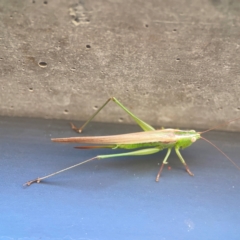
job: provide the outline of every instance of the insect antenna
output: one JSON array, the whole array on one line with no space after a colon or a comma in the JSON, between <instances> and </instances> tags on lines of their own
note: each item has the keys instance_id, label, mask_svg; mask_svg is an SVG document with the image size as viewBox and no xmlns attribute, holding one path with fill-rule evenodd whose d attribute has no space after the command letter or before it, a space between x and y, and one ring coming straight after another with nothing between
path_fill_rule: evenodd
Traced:
<instances>
[{"instance_id":1,"label":"insect antenna","mask_svg":"<svg viewBox=\"0 0 240 240\"><path fill-rule=\"evenodd\" d=\"M199 134L201 134L205 133L218 128L222 126L224 126L230 123L240 119L240 117L233 119L225 122L216 126L204 131Z\"/></svg>"},{"instance_id":2,"label":"insect antenna","mask_svg":"<svg viewBox=\"0 0 240 240\"><path fill-rule=\"evenodd\" d=\"M238 168L239 171L240 169L240 167L229 157L219 148L214 144L212 142L201 136L201 139L205 140L207 142L213 146L214 147L228 159L236 168Z\"/></svg>"}]
</instances>

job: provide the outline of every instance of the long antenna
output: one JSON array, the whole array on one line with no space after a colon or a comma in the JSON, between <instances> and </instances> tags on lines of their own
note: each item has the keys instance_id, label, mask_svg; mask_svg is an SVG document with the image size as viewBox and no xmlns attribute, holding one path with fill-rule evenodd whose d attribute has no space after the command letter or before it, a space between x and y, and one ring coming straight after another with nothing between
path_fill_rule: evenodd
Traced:
<instances>
[{"instance_id":1,"label":"long antenna","mask_svg":"<svg viewBox=\"0 0 240 240\"><path fill-rule=\"evenodd\" d=\"M222 126L224 126L239 119L240 119L240 117L233 119L225 122L216 126L202 132L200 133L202 134L210 131L218 128Z\"/></svg>"},{"instance_id":2,"label":"long antenna","mask_svg":"<svg viewBox=\"0 0 240 240\"><path fill-rule=\"evenodd\" d=\"M236 168L238 168L239 171L240 169L240 167L229 157L219 148L214 144L212 142L201 136L201 139L205 140L207 142L213 146L214 147L226 157Z\"/></svg>"}]
</instances>

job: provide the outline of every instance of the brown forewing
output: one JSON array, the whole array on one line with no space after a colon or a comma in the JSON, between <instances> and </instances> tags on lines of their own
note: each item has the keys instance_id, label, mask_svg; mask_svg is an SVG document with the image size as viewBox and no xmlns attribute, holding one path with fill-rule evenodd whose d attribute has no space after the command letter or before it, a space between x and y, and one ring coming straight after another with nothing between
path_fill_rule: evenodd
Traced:
<instances>
[{"instance_id":1,"label":"brown forewing","mask_svg":"<svg viewBox=\"0 0 240 240\"><path fill-rule=\"evenodd\" d=\"M104 136L94 136L80 137L60 138L56 138L50 139L54 142L76 143L82 143L103 144L129 144L144 143L157 142L168 143L172 143L176 142L176 137L174 133L177 130L171 129L165 129L161 130L157 130L153 131L141 132L125 134L116 135Z\"/></svg>"}]
</instances>

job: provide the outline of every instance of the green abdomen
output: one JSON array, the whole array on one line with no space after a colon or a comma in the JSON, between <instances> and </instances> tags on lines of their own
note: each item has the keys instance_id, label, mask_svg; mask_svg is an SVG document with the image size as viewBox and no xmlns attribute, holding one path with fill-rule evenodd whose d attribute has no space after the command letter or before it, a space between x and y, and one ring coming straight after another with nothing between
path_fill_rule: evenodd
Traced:
<instances>
[{"instance_id":1,"label":"green abdomen","mask_svg":"<svg viewBox=\"0 0 240 240\"><path fill-rule=\"evenodd\" d=\"M144 143L128 144L121 144L115 145L117 146L112 149L119 149L117 148L125 149L129 149L142 148L153 147L157 147L161 149L169 148L171 144L156 142L152 142L154 143Z\"/></svg>"}]
</instances>

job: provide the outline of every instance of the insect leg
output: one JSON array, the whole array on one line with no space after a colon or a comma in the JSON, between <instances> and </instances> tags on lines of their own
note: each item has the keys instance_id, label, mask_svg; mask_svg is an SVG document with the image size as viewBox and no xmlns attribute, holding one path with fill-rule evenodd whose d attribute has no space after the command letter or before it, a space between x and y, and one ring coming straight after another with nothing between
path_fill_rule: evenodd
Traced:
<instances>
[{"instance_id":1,"label":"insect leg","mask_svg":"<svg viewBox=\"0 0 240 240\"><path fill-rule=\"evenodd\" d=\"M80 128L77 128L73 123L69 123L71 124L71 128L75 131L79 133L83 132L82 131L85 127L98 113L107 105L110 100L113 100L110 98L94 113Z\"/></svg>"},{"instance_id":2,"label":"insect leg","mask_svg":"<svg viewBox=\"0 0 240 240\"><path fill-rule=\"evenodd\" d=\"M82 131L89 122L105 107L108 103L108 102L112 100L114 102L119 106L132 117L135 122L145 131L150 131L155 130L154 128L145 122L140 119L131 112L123 105L114 97L110 98L93 114L80 128L75 127L71 122L71 125L72 129L79 133L82 132Z\"/></svg>"},{"instance_id":3,"label":"insect leg","mask_svg":"<svg viewBox=\"0 0 240 240\"><path fill-rule=\"evenodd\" d=\"M101 155L97 156L98 158L99 159L115 157L129 156L146 155L153 154L158 152L162 149L158 148L145 148L147 149L143 149L129 152L123 153L111 154L105 155Z\"/></svg>"},{"instance_id":4,"label":"insect leg","mask_svg":"<svg viewBox=\"0 0 240 240\"><path fill-rule=\"evenodd\" d=\"M98 159L110 158L126 156L130 156L145 155L153 154L161 150L162 149L156 148L146 148L148 149L143 149L135 151L123 153L116 154L100 155L97 156L79 163L66 168L48 175L41 177L39 177L33 180L29 181L24 184L24 186L28 186L32 184L33 183L40 183L40 181L58 174L71 169L78 166L90 161Z\"/></svg>"},{"instance_id":5,"label":"insect leg","mask_svg":"<svg viewBox=\"0 0 240 240\"><path fill-rule=\"evenodd\" d=\"M156 182L158 182L160 177L160 175L162 171L165 164L169 164L167 162L167 160L171 152L171 148L168 148L167 154L166 155L163 161L158 173L156 177Z\"/></svg>"},{"instance_id":6,"label":"insect leg","mask_svg":"<svg viewBox=\"0 0 240 240\"><path fill-rule=\"evenodd\" d=\"M145 131L150 131L155 130L154 128L142 120L140 119L131 112L124 106L114 97L113 96L112 100L121 107L124 111L128 113L139 126Z\"/></svg>"},{"instance_id":7,"label":"insect leg","mask_svg":"<svg viewBox=\"0 0 240 240\"><path fill-rule=\"evenodd\" d=\"M33 180L31 180L25 183L24 186L29 186L33 183L39 183L43 180L47 178L51 177L58 174L71 169L78 166L83 164L87 162L89 162L93 160L98 158L99 157L96 157L89 159L77 164L73 165L69 167L58 171L48 175L41 177L39 177Z\"/></svg>"},{"instance_id":8,"label":"insect leg","mask_svg":"<svg viewBox=\"0 0 240 240\"><path fill-rule=\"evenodd\" d=\"M175 148L176 153L178 156L180 160L183 164L185 166L186 170L187 171L189 175L194 176L194 175L190 170L185 161L180 153L179 148Z\"/></svg>"}]
</instances>

